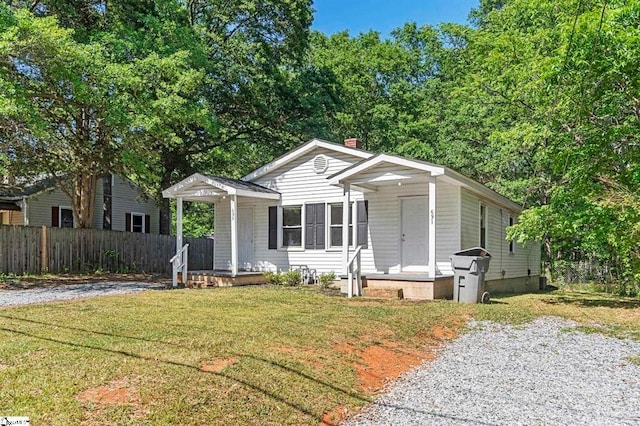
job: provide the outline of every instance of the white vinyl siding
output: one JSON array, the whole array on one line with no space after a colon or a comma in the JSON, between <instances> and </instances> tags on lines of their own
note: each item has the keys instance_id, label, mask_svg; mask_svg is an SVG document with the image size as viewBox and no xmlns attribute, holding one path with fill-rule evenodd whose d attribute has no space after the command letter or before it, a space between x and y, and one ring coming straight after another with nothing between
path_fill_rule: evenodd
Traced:
<instances>
[{"instance_id":1,"label":"white vinyl siding","mask_svg":"<svg viewBox=\"0 0 640 426\"><path fill-rule=\"evenodd\" d=\"M462 189L462 249L470 248L477 245L480 230L479 211L479 205L481 201L486 205L487 213L487 250L492 256L488 272L486 276L486 280L494 280L506 278L526 277L529 273L537 276L540 272L540 256L538 243L531 243L525 247L515 242L513 254L509 252L509 244L506 240L506 229L509 225L509 216L513 217L517 222L517 214L501 208L487 200L482 200L468 191Z\"/></svg>"},{"instance_id":2,"label":"white vinyl siding","mask_svg":"<svg viewBox=\"0 0 640 426\"><path fill-rule=\"evenodd\" d=\"M363 271L381 273L400 273L400 228L401 224L400 213L400 202L403 197L420 196L428 196L428 183L423 184L413 184L384 186L374 193L366 194L369 201L369 246L373 248L363 255ZM437 180L436 203L436 260L437 270L441 273L451 273L449 256L454 252L459 250L459 219L458 210L460 189L456 186Z\"/></svg>"},{"instance_id":3,"label":"white vinyl siding","mask_svg":"<svg viewBox=\"0 0 640 426\"><path fill-rule=\"evenodd\" d=\"M256 179L254 183L276 190L282 194L280 206L303 205L302 219L304 224L304 205L309 204L323 203L327 204L341 203L343 199L343 188L328 185L327 177L338 172L361 159L345 153L334 152L323 148L317 148L273 172ZM255 257L258 270L287 270L289 266L303 264L316 269L318 273L334 271L338 274L342 273L342 250L331 249L325 239L325 250L305 250L299 247L283 248L268 250L268 207L277 204L273 201L257 201L239 198L239 204L252 203L255 207ZM322 174L317 174L313 167L313 161L318 154L323 154L328 160L327 170ZM228 251L220 256L225 259L230 259L230 246L226 246L216 240L216 265L223 263L218 261L218 255L223 251ZM364 198L362 193L352 189L350 198L353 203ZM281 233L282 216L279 212L279 225L278 232ZM371 258L371 248L362 251ZM303 227L303 248L304 244L304 226ZM219 231L216 226L216 239Z\"/></svg>"}]
</instances>

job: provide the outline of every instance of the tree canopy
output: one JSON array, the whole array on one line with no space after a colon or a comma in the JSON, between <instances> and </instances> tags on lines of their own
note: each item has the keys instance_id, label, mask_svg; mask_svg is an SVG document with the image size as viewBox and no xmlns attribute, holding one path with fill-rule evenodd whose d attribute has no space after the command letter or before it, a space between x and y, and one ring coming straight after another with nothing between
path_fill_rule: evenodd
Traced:
<instances>
[{"instance_id":1,"label":"tree canopy","mask_svg":"<svg viewBox=\"0 0 640 426\"><path fill-rule=\"evenodd\" d=\"M553 273L561 272L564 264L580 260L594 264L627 293L640 293L640 173L639 124L640 2L636 0L483 0L470 15L470 25L442 24L436 27L406 23L384 40L378 33L325 35L309 29L312 18L311 0L143 0L45 0L5 2L0 10L0 169L4 174L57 176L72 200L79 224L88 226L89 190L102 173L122 173L135 180L162 203L162 231L169 232L169 205L159 192L195 170L238 177L312 136L334 140L358 136L367 150L400 154L450 166L520 203L526 209L508 235L521 242L542 240L545 260Z\"/></svg>"}]
</instances>

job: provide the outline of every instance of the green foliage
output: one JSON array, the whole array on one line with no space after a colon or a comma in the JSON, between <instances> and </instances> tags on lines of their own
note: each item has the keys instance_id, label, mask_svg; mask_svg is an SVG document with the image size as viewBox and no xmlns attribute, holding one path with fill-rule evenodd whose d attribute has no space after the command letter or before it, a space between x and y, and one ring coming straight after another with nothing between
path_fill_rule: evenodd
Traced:
<instances>
[{"instance_id":1,"label":"green foliage","mask_svg":"<svg viewBox=\"0 0 640 426\"><path fill-rule=\"evenodd\" d=\"M293 287L298 286L302 284L302 274L298 271L272 272L268 271L263 273L263 274L267 280L267 283L273 285L279 285Z\"/></svg>"},{"instance_id":2,"label":"green foliage","mask_svg":"<svg viewBox=\"0 0 640 426\"><path fill-rule=\"evenodd\" d=\"M282 272L281 275L282 285L287 286L298 286L302 284L302 276L300 272L295 270L291 271Z\"/></svg>"},{"instance_id":3,"label":"green foliage","mask_svg":"<svg viewBox=\"0 0 640 426\"><path fill-rule=\"evenodd\" d=\"M278 286L283 284L282 276L278 272L274 272L268 271L263 273L264 276L267 281L268 284L273 285L278 285Z\"/></svg>"},{"instance_id":4,"label":"green foliage","mask_svg":"<svg viewBox=\"0 0 640 426\"><path fill-rule=\"evenodd\" d=\"M333 271L328 273L323 273L319 275L318 280L321 287L322 288L327 288L332 284L333 284L336 279L336 275Z\"/></svg>"}]
</instances>

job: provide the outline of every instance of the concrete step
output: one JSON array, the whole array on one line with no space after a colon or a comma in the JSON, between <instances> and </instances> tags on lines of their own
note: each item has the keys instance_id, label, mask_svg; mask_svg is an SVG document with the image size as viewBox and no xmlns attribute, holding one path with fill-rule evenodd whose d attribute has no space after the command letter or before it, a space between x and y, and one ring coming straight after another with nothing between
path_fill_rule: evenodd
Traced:
<instances>
[{"instance_id":1,"label":"concrete step","mask_svg":"<svg viewBox=\"0 0 640 426\"><path fill-rule=\"evenodd\" d=\"M402 288L378 288L365 287L363 290L363 297L376 298L401 299L403 299L403 292Z\"/></svg>"}]
</instances>

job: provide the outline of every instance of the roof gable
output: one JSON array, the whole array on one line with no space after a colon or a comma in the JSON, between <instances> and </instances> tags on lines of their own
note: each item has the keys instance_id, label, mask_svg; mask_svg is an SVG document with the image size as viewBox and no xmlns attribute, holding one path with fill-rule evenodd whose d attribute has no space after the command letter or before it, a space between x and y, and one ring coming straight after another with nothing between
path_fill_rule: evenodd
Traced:
<instances>
[{"instance_id":1,"label":"roof gable","mask_svg":"<svg viewBox=\"0 0 640 426\"><path fill-rule=\"evenodd\" d=\"M248 181L252 181L261 177L268 173L272 172L302 156L318 148L323 148L337 152L348 154L360 159L365 159L370 158L374 154L362 150L346 147L343 145L333 143L318 139L313 139L308 142L288 152L265 165L244 176L241 180Z\"/></svg>"},{"instance_id":2,"label":"roof gable","mask_svg":"<svg viewBox=\"0 0 640 426\"><path fill-rule=\"evenodd\" d=\"M272 190L250 182L218 176L195 173L163 191L162 194L164 198L181 198L197 201L227 195L249 196L257 198L274 199L280 199L280 194L276 191Z\"/></svg>"}]
</instances>

